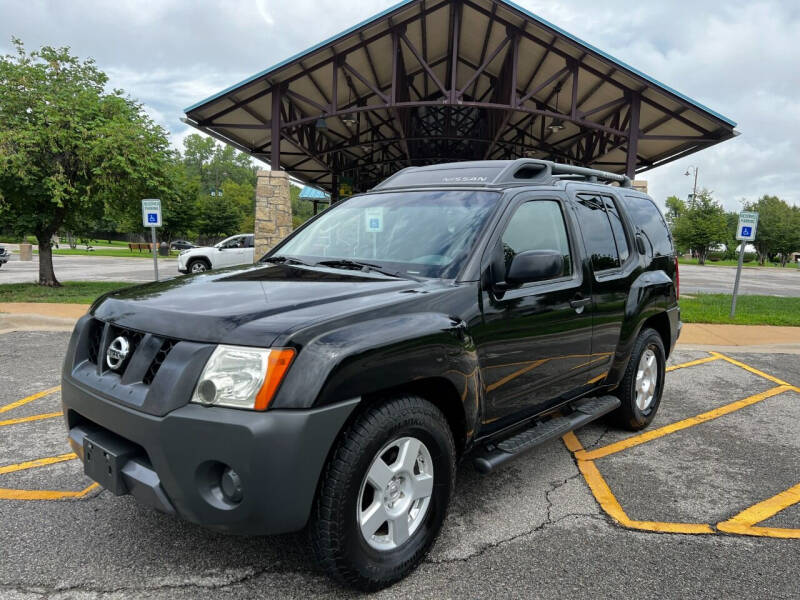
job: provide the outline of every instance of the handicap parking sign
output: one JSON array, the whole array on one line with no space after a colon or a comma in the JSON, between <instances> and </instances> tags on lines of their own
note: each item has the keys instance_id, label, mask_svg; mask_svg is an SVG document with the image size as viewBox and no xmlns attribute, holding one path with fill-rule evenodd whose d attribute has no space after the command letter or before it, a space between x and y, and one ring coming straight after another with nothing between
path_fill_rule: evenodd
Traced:
<instances>
[{"instance_id":1,"label":"handicap parking sign","mask_svg":"<svg viewBox=\"0 0 800 600\"><path fill-rule=\"evenodd\" d=\"M162 221L161 204L160 199L144 199L142 202L142 221L144 227L162 227Z\"/></svg>"},{"instance_id":2,"label":"handicap parking sign","mask_svg":"<svg viewBox=\"0 0 800 600\"><path fill-rule=\"evenodd\" d=\"M758 220L758 212L744 211L739 214L739 217L736 239L744 241L752 241L755 239Z\"/></svg>"}]
</instances>

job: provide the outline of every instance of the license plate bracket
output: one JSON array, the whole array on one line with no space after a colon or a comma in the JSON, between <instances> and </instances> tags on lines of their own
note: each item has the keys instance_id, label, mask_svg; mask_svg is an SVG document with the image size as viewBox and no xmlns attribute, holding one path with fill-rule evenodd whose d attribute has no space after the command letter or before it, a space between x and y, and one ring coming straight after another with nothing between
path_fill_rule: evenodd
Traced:
<instances>
[{"instance_id":1,"label":"license plate bracket","mask_svg":"<svg viewBox=\"0 0 800 600\"><path fill-rule=\"evenodd\" d=\"M129 491L122 475L122 469L129 459L141 452L140 448L115 434L105 431L94 431L83 438L83 454L84 471L86 475L117 496L125 494Z\"/></svg>"}]
</instances>

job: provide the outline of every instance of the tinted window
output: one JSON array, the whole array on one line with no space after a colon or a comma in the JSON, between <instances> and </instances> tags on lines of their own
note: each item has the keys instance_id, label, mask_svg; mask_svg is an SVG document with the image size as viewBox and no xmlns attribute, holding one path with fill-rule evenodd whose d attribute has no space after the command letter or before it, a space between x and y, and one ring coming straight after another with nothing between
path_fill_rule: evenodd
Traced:
<instances>
[{"instance_id":1,"label":"tinted window","mask_svg":"<svg viewBox=\"0 0 800 600\"><path fill-rule=\"evenodd\" d=\"M611 198L603 196L605 207L608 215L614 236L620 262L624 263L627 259L629 255L629 250L628 243L623 224L615 204Z\"/></svg>"},{"instance_id":2,"label":"tinted window","mask_svg":"<svg viewBox=\"0 0 800 600\"><path fill-rule=\"evenodd\" d=\"M596 196L578 196L578 202L580 207L579 214L579 221L586 246L591 259L594 272L617 268L621 265L615 241L610 222L601 198Z\"/></svg>"},{"instance_id":3,"label":"tinted window","mask_svg":"<svg viewBox=\"0 0 800 600\"><path fill-rule=\"evenodd\" d=\"M529 250L554 250L560 252L564 259L564 270L560 276L569 276L572 272L568 239L563 215L559 203L555 201L531 201L523 204L516 210L502 236L502 241L506 270L515 255Z\"/></svg>"},{"instance_id":4,"label":"tinted window","mask_svg":"<svg viewBox=\"0 0 800 600\"><path fill-rule=\"evenodd\" d=\"M247 248L251 248L254 247L254 236L247 236L246 239L246 246Z\"/></svg>"},{"instance_id":5,"label":"tinted window","mask_svg":"<svg viewBox=\"0 0 800 600\"><path fill-rule=\"evenodd\" d=\"M647 239L652 247L655 255L673 255L673 247L670 234L660 211L649 198L625 196L624 202L627 212L633 221Z\"/></svg>"}]
</instances>

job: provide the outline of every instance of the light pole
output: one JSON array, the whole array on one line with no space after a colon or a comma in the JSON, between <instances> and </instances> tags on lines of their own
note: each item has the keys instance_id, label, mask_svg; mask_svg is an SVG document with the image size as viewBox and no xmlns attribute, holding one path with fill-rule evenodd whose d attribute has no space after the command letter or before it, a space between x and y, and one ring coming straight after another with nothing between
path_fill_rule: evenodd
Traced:
<instances>
[{"instance_id":1,"label":"light pole","mask_svg":"<svg viewBox=\"0 0 800 600\"><path fill-rule=\"evenodd\" d=\"M693 169L694 179L694 183L692 197L692 201L695 201L696 197L697 189L697 183L699 167L692 165L690 165L687 169L684 175L689 177L692 173L691 172Z\"/></svg>"}]
</instances>

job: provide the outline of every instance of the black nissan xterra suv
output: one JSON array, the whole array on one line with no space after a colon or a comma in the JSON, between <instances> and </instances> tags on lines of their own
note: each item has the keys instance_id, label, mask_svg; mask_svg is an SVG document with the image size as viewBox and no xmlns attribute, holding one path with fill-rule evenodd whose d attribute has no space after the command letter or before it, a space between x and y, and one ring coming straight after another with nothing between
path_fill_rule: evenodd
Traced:
<instances>
[{"instance_id":1,"label":"black nissan xterra suv","mask_svg":"<svg viewBox=\"0 0 800 600\"><path fill-rule=\"evenodd\" d=\"M678 267L670 236L659 209L624 176L543 161L526 159L451 164L401 170L370 192L337 203L302 226L257 263L129 288L102 296L76 325L64 363L62 395L71 446L83 461L85 473L116 495L130 493L143 503L216 530L247 534L274 534L307 528L314 552L323 569L344 584L374 590L402 578L421 561L440 531L454 486L457 462L465 455L484 474L538 444L605 415L630 430L647 427L659 407L668 356L679 334Z\"/></svg>"}]
</instances>

